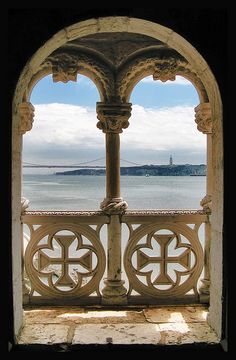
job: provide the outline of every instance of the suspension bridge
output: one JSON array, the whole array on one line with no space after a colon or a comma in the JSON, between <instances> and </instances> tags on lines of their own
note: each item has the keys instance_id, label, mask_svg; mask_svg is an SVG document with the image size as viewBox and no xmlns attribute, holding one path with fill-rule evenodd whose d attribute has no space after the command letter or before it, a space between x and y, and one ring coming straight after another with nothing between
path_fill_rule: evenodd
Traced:
<instances>
[{"instance_id":1,"label":"suspension bridge","mask_svg":"<svg viewBox=\"0 0 236 360\"><path fill-rule=\"evenodd\" d=\"M105 156L101 158L95 159L78 163L76 164L40 164L25 162L23 160L23 167L26 168L106 168L106 165L96 165L97 163L105 160ZM143 166L143 164L141 164L131 161L123 159L119 159L124 163L129 165L126 166Z\"/></svg>"}]
</instances>

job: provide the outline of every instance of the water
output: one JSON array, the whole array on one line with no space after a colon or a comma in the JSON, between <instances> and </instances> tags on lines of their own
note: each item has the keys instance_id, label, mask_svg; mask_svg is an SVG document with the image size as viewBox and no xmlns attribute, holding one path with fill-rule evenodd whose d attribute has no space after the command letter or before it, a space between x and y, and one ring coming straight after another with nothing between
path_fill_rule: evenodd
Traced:
<instances>
[{"instance_id":1,"label":"water","mask_svg":"<svg viewBox=\"0 0 236 360\"><path fill-rule=\"evenodd\" d=\"M54 175L51 169L42 169L40 174L38 169L33 169L35 173L32 173L32 169L24 169L23 182L23 196L30 200L29 210L98 210L101 202L104 198L106 193L105 188L105 176ZM206 177L178 176L151 176L147 177L143 176L121 176L121 195L125 201L127 201L130 209L199 209L201 199L205 196L206 182ZM53 169L54 173L59 170Z\"/></svg>"}]
</instances>

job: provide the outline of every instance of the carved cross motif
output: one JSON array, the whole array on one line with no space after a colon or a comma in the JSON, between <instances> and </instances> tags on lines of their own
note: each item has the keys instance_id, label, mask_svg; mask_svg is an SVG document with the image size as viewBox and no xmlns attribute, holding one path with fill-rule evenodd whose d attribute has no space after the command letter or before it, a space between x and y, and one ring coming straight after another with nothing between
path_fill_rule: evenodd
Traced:
<instances>
[{"instance_id":1,"label":"carved cross motif","mask_svg":"<svg viewBox=\"0 0 236 360\"><path fill-rule=\"evenodd\" d=\"M153 237L157 242L160 246L160 256L156 257L150 257L144 253L139 249L137 252L137 269L139 272L142 268L151 263L160 263L160 273L154 281L152 285L172 285L175 283L168 274L167 271L167 267L168 263L178 263L183 266L188 270L190 269L190 257L191 249L186 249L181 255L177 256L168 256L168 247L171 242L175 237L175 234L165 234L161 235L159 234L157 235L153 235Z\"/></svg>"},{"instance_id":2,"label":"carved cross motif","mask_svg":"<svg viewBox=\"0 0 236 360\"><path fill-rule=\"evenodd\" d=\"M194 109L195 111L195 121L197 124L197 129L205 134L211 134L212 132L212 125L211 112L210 103L201 103Z\"/></svg>"},{"instance_id":3,"label":"carved cross motif","mask_svg":"<svg viewBox=\"0 0 236 360\"><path fill-rule=\"evenodd\" d=\"M77 237L73 235L54 235L54 239L60 244L62 250L62 254L60 258L53 258L46 255L43 251L39 250L38 255L39 272L49 265L54 264L58 264L62 265L62 270L61 275L55 284L55 286L74 286L75 283L69 274L69 264L78 264L82 266L89 271L92 271L92 251L90 250L83 255L79 258L73 258L69 257L69 248L72 243Z\"/></svg>"}]
</instances>

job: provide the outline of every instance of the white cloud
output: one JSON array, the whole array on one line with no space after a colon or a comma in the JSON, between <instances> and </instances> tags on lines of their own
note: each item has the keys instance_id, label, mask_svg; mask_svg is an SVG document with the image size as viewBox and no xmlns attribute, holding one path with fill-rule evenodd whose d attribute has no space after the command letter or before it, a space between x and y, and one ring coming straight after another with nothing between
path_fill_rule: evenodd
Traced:
<instances>
[{"instance_id":1,"label":"white cloud","mask_svg":"<svg viewBox=\"0 0 236 360\"><path fill-rule=\"evenodd\" d=\"M138 105L133 105L132 116L130 119L130 125L128 129L126 129L122 135L122 146L125 148L132 148L136 147L140 149L166 150L177 149L191 149L195 151L204 151L206 144L206 137L198 131L194 119L194 111L192 107L188 106L177 106L168 108L154 109L148 109Z\"/></svg>"},{"instance_id":2,"label":"white cloud","mask_svg":"<svg viewBox=\"0 0 236 360\"><path fill-rule=\"evenodd\" d=\"M35 115L33 129L24 136L25 143L35 145L43 144L41 145L53 144L67 146L75 145L79 146L82 145L86 148L102 147L104 143L102 134L96 127L96 123L98 122L95 111L88 108L74 105L53 103L54 104L45 104L35 105Z\"/></svg>"},{"instance_id":3,"label":"white cloud","mask_svg":"<svg viewBox=\"0 0 236 360\"><path fill-rule=\"evenodd\" d=\"M121 147L125 150L132 149L163 151L169 151L173 152L179 150L197 152L204 152L206 147L206 136L198 131L194 119L194 111L192 107L186 106L179 106L159 109L145 108L139 105L132 105L132 117L129 119L130 125L121 135ZM51 104L35 105L35 118L32 130L24 135L24 145L28 154L24 153L24 157L30 156L30 150L42 149L63 148L68 152L70 148L74 150L81 148L84 150L100 149L104 148L104 134L96 127L97 119L95 110L79 106L53 103Z\"/></svg>"},{"instance_id":4,"label":"white cloud","mask_svg":"<svg viewBox=\"0 0 236 360\"><path fill-rule=\"evenodd\" d=\"M156 80L154 81L152 76L149 76L142 79L141 81L147 83L158 83L160 85L183 85L188 86L192 85L190 81L189 81L183 77L177 75L175 81L169 81L169 80L165 82L159 81L161 80Z\"/></svg>"}]
</instances>

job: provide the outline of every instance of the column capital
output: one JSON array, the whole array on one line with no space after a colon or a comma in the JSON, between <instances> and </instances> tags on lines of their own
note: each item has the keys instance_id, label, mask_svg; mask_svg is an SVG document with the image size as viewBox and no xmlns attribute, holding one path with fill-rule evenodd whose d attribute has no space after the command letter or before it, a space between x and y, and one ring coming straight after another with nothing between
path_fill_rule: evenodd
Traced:
<instances>
[{"instance_id":1,"label":"column capital","mask_svg":"<svg viewBox=\"0 0 236 360\"><path fill-rule=\"evenodd\" d=\"M200 204L207 213L211 213L212 207L212 196L208 194L207 195L206 194L202 200L201 200Z\"/></svg>"},{"instance_id":2,"label":"column capital","mask_svg":"<svg viewBox=\"0 0 236 360\"><path fill-rule=\"evenodd\" d=\"M195 121L197 124L197 129L201 132L205 134L211 134L212 132L212 125L211 110L210 103L201 103L196 107L194 108L195 112Z\"/></svg>"},{"instance_id":3,"label":"column capital","mask_svg":"<svg viewBox=\"0 0 236 360\"><path fill-rule=\"evenodd\" d=\"M29 206L29 202L30 203L28 199L24 197L22 197L21 200L21 214L23 214Z\"/></svg>"},{"instance_id":4,"label":"column capital","mask_svg":"<svg viewBox=\"0 0 236 360\"><path fill-rule=\"evenodd\" d=\"M99 121L96 126L103 131L105 133L121 133L122 129L126 128L130 125L129 124L128 120L131 115L131 103L111 104L104 103L100 102L97 102L96 110L97 112L97 117Z\"/></svg>"},{"instance_id":5,"label":"column capital","mask_svg":"<svg viewBox=\"0 0 236 360\"><path fill-rule=\"evenodd\" d=\"M34 111L35 109L33 105L29 102L24 102L20 104L19 103L18 112L19 110L20 120L20 127L19 129L21 134L25 134L26 132L31 130L33 125L34 117Z\"/></svg>"}]
</instances>

